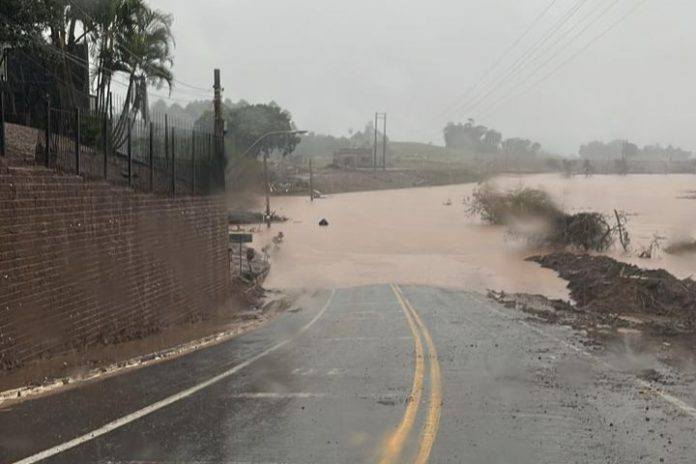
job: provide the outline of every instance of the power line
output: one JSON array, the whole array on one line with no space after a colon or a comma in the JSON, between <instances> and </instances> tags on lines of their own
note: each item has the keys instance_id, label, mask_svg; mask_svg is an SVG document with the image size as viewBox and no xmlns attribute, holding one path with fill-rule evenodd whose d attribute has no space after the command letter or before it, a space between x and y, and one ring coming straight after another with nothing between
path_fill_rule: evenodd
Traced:
<instances>
[{"instance_id":1,"label":"power line","mask_svg":"<svg viewBox=\"0 0 696 464\"><path fill-rule=\"evenodd\" d=\"M523 80L522 84L526 83L529 79L535 76L610 11L620 0L615 0L607 6L578 33L570 37L570 34L582 25L600 10L601 4L596 6L584 15L582 19L568 30L564 31L559 39L551 47L543 49L541 52L532 50L536 47L543 46L579 9L586 2L578 2L545 36L522 55L503 78L498 80L488 92L482 96L466 110L472 109L484 102L487 97L491 95L504 84L506 79L514 72L528 67L533 63L544 57L549 57ZM607 34L614 28L639 8L646 0L642 0L625 15L613 23L599 35L594 38L580 50L564 61L541 79L524 91L521 95L525 94L549 78L569 62ZM502 104L507 103L504 97L493 105L486 108L484 116L497 109ZM513 91L522 85L519 84L513 87ZM522 61L526 57L531 57L527 62Z\"/></svg>"},{"instance_id":2,"label":"power line","mask_svg":"<svg viewBox=\"0 0 696 464\"><path fill-rule=\"evenodd\" d=\"M85 92L75 87L57 75L56 71L49 68L39 60L33 57L28 52L23 52L23 55L29 60L45 71L45 72L64 85L85 96L92 97L92 96L89 92ZM56 54L61 57L64 56L72 62L84 67L85 66L74 58L80 58L65 51L60 51L56 49L48 44L36 41L36 43L41 46L46 50ZM150 90L149 95L162 99L169 100L174 102L188 104L196 102L205 101L207 96L201 96L204 98L187 100L159 94ZM130 86L128 83L122 82L116 79L112 76L112 82L126 89ZM3 16L0 12L0 16Z\"/></svg>"},{"instance_id":3,"label":"power line","mask_svg":"<svg viewBox=\"0 0 696 464\"><path fill-rule=\"evenodd\" d=\"M194 90L198 90L206 92L212 92L212 89L193 85L177 79L173 79L173 81L179 84ZM92 21L96 23L96 22L92 16L88 14L85 10L78 5L72 0L68 0L71 5L77 9L86 17ZM120 47L130 54L131 56L137 60L140 60L140 58L126 46L124 44L120 44Z\"/></svg>"},{"instance_id":4,"label":"power line","mask_svg":"<svg viewBox=\"0 0 696 464\"><path fill-rule=\"evenodd\" d=\"M583 53L598 41L604 37L621 23L627 19L636 12L639 8L645 4L649 0L641 0L623 16L611 24L598 35L596 36L582 48L562 62L550 72L529 87L521 93L511 98L512 99L518 98L527 94L554 75L561 69ZM496 111L501 106L508 102L504 101L499 103L496 107L491 108L488 113Z\"/></svg>"},{"instance_id":5,"label":"power line","mask_svg":"<svg viewBox=\"0 0 696 464\"><path fill-rule=\"evenodd\" d=\"M502 53L499 57L481 76L474 86L465 93L456 99L454 103L447 106L438 116L443 116L449 111L464 103L469 96L483 83L492 72L527 36L539 22L551 9L559 0L552 0L536 17L525 30L513 43L507 50Z\"/></svg>"},{"instance_id":6,"label":"power line","mask_svg":"<svg viewBox=\"0 0 696 464\"><path fill-rule=\"evenodd\" d=\"M61 58L65 58L83 68L89 70L89 67L84 59L78 56L64 50L59 50L52 46L35 39L35 43L50 52L55 54ZM193 102L212 98L210 94L198 94L190 92L191 97L199 97L194 100L189 100L172 97L171 95L164 95L151 91L148 93L159 98L187 104ZM117 72L107 68L103 68L113 74L110 77L112 83L116 84L126 89L130 87L129 83L120 81L115 77ZM37 60L24 53L29 59L44 69L52 74L60 81L64 84L70 86L67 82L55 75L55 71L51 70ZM90 95L78 89L74 89L86 95Z\"/></svg>"},{"instance_id":7,"label":"power line","mask_svg":"<svg viewBox=\"0 0 696 464\"><path fill-rule=\"evenodd\" d=\"M205 92L211 92L212 94L213 90L211 86L211 88L204 88L191 85L176 79L173 79L174 81L175 82L186 87L188 87L195 90L199 90Z\"/></svg>"},{"instance_id":8,"label":"power line","mask_svg":"<svg viewBox=\"0 0 696 464\"><path fill-rule=\"evenodd\" d=\"M508 69L503 75L493 82L493 83L485 93L472 100L469 104L465 105L461 110L467 112L471 111L474 109L494 93L521 68L541 49L542 49L549 40L586 4L588 0L577 0L574 4L541 38L525 51Z\"/></svg>"},{"instance_id":9,"label":"power line","mask_svg":"<svg viewBox=\"0 0 696 464\"><path fill-rule=\"evenodd\" d=\"M533 69L531 73L524 77L509 89L507 93L503 96L503 100L516 90L520 88L541 71L557 57L566 50L580 37L605 16L612 8L618 4L621 0L614 0L603 9L595 8L591 10L567 32L566 37L558 42L536 57L531 63L546 56L547 59ZM569 34L584 24L596 11L600 14L590 20L579 32L571 36ZM488 104L481 112L483 113L493 105Z\"/></svg>"},{"instance_id":10,"label":"power line","mask_svg":"<svg viewBox=\"0 0 696 464\"><path fill-rule=\"evenodd\" d=\"M201 100L199 99L195 99L189 100L172 97L169 97L151 92L150 93L151 96L172 101L179 103L183 103L187 104L199 102L203 101L207 101L205 99ZM212 98L208 100L212 101Z\"/></svg>"}]
</instances>

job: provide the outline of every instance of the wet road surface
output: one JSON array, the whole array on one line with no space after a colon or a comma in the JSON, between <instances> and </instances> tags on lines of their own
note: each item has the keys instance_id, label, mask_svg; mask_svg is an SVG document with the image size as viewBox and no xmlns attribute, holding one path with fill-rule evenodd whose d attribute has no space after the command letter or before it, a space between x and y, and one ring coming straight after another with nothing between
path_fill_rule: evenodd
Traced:
<instances>
[{"instance_id":1,"label":"wet road surface","mask_svg":"<svg viewBox=\"0 0 696 464\"><path fill-rule=\"evenodd\" d=\"M0 409L0 462L78 463L83 462L319 463L330 462L603 463L646 462L693 463L696 459L696 395L691 378L684 377L664 393L623 370L623 359L588 352L579 336L568 329L535 323L476 294L423 287L381 285L315 293L304 302L302 311L284 314L257 331L175 359L52 395Z\"/></svg>"}]
</instances>

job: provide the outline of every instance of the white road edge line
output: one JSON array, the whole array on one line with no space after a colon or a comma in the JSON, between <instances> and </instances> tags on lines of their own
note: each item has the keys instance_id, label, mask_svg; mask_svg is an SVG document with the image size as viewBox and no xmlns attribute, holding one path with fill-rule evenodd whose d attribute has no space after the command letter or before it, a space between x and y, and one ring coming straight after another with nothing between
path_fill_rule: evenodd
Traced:
<instances>
[{"instance_id":1,"label":"white road edge line","mask_svg":"<svg viewBox=\"0 0 696 464\"><path fill-rule=\"evenodd\" d=\"M539 334L555 341L580 354L587 357L609 369L616 370L616 367L598 357L585 349L576 346L537 327L525 321L509 317L498 309L491 305L487 299L479 299L477 294L477 301L484 303L494 312L510 320L515 320L535 332ZM696 408L662 389L658 389L649 382L631 375L632 380L640 387L650 391L657 395L663 400L690 416L696 419Z\"/></svg>"},{"instance_id":2,"label":"white road edge line","mask_svg":"<svg viewBox=\"0 0 696 464\"><path fill-rule=\"evenodd\" d=\"M262 358L283 347L308 330L326 312L334 297L336 290L332 289L328 300L316 316L291 337L273 346L249 359L210 379L122 417L114 420L101 427L81 436L28 457L15 462L12 464L33 464L92 440L139 419L156 411L194 394L234 374Z\"/></svg>"}]
</instances>

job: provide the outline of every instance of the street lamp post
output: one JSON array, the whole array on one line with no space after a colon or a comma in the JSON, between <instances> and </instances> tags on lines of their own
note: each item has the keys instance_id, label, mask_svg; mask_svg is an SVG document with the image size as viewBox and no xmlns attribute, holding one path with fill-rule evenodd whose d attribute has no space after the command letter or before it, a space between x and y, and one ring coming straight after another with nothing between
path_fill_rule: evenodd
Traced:
<instances>
[{"instance_id":1,"label":"street lamp post","mask_svg":"<svg viewBox=\"0 0 696 464\"><path fill-rule=\"evenodd\" d=\"M267 163L268 153L264 150L263 159L266 205L265 218L267 226L270 228L271 222L270 199L270 186ZM261 136L243 153L242 158L249 154L259 143L269 137L280 135L304 135L309 131L301 130L283 130L281 131L273 131L266 133Z\"/></svg>"}]
</instances>

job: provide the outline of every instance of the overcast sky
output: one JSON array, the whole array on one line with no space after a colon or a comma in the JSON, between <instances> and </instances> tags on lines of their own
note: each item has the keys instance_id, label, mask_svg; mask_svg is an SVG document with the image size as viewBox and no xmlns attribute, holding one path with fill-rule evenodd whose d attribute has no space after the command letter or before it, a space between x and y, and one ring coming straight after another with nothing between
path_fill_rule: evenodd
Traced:
<instances>
[{"instance_id":1,"label":"overcast sky","mask_svg":"<svg viewBox=\"0 0 696 464\"><path fill-rule=\"evenodd\" d=\"M545 147L563 154L575 154L580 143L595 139L628 138L640 144L671 143L693 151L696 143L696 1L685 0L558 0L515 48L504 55L553 0L149 0L154 7L173 14L176 46L175 76L181 81L205 88L211 85L213 67L221 67L225 98L255 102L275 101L291 111L299 128L342 136L350 129L361 129L377 110L389 113L389 132L393 139L442 143L441 129L447 121L465 121L469 116L508 135L538 139ZM173 97L187 100L201 93L178 84ZM616 27L569 62L562 64L616 22ZM481 103L471 109L455 103L472 99ZM580 6L576 13L559 24L575 4ZM559 71L542 81L550 72L560 66ZM499 65L485 74L502 57ZM541 42L549 30L554 33Z\"/></svg>"}]
</instances>

